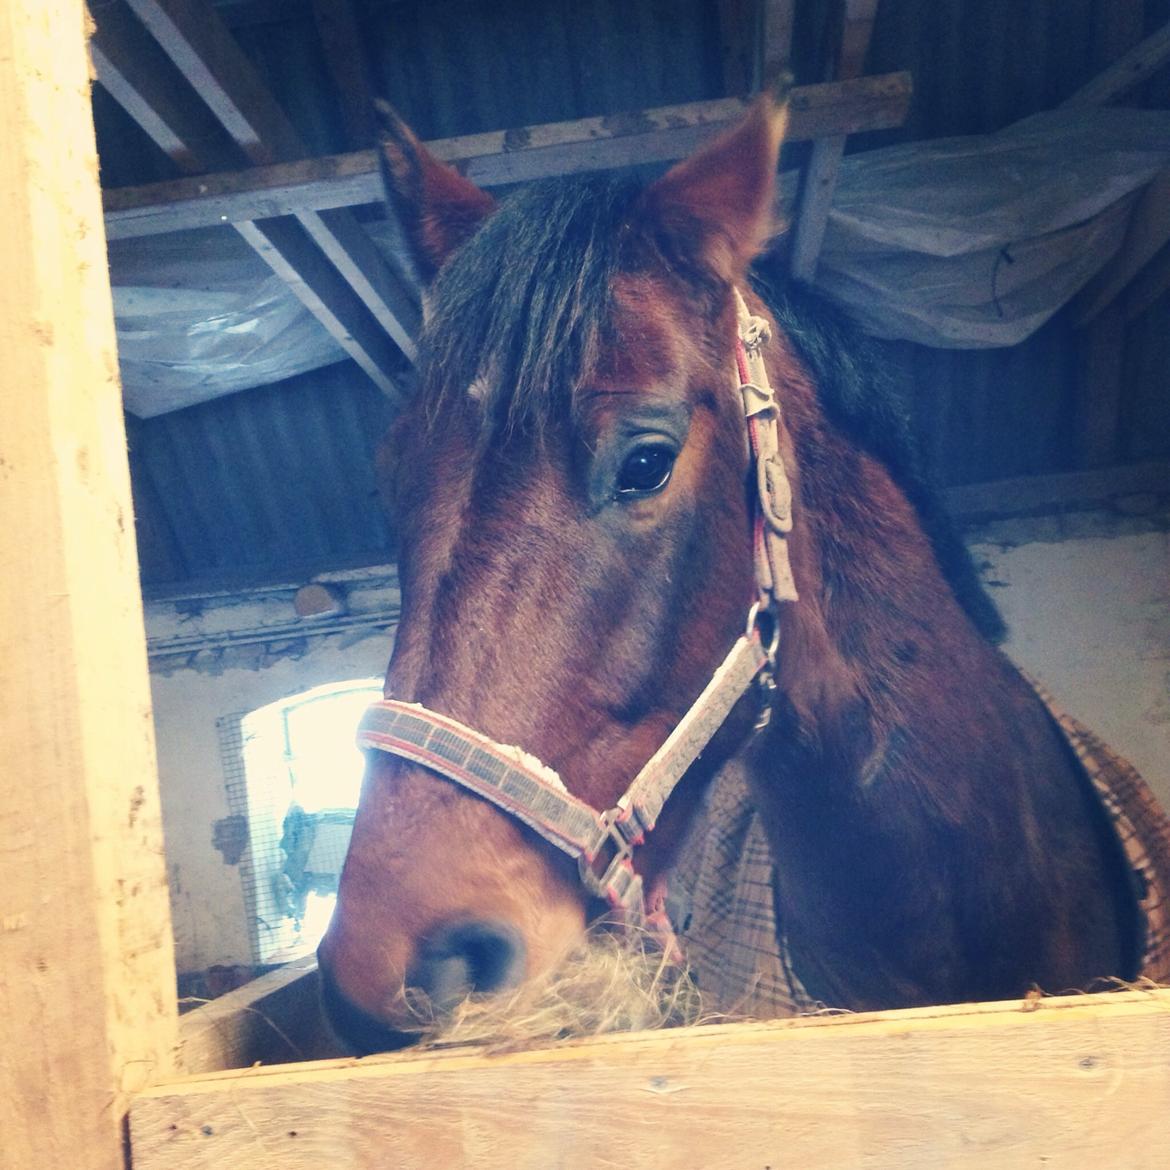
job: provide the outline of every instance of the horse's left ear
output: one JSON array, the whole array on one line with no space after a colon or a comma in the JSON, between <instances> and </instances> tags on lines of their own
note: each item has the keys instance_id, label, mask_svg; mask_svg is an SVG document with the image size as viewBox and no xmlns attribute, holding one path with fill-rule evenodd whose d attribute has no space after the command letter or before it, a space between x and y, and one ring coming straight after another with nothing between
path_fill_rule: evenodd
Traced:
<instances>
[{"instance_id":1,"label":"horse's left ear","mask_svg":"<svg viewBox=\"0 0 1170 1170\"><path fill-rule=\"evenodd\" d=\"M495 200L468 180L452 167L434 157L388 103L376 100L375 105L380 127L380 153L387 196L394 207L411 246L415 263L423 280L428 283L446 260L479 226L496 207Z\"/></svg>"},{"instance_id":2,"label":"horse's left ear","mask_svg":"<svg viewBox=\"0 0 1170 1170\"><path fill-rule=\"evenodd\" d=\"M787 120L787 91L791 81L785 76L757 99L742 121L656 180L642 196L642 208L652 230L699 249L698 259L719 277L729 281L741 279L748 265L774 231L773 210L776 171Z\"/></svg>"}]
</instances>

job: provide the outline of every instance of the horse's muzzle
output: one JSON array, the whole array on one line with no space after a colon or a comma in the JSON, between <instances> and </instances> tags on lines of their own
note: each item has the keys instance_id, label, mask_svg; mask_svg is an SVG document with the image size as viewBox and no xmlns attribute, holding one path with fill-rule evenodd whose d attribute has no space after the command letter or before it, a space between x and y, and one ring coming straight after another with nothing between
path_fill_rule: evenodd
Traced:
<instances>
[{"instance_id":1,"label":"horse's muzzle","mask_svg":"<svg viewBox=\"0 0 1170 1170\"><path fill-rule=\"evenodd\" d=\"M468 919L456 921L434 932L420 947L406 978L408 998L413 998L420 1013L418 1032L393 1028L373 1014L349 1001L341 990L324 953L318 952L323 1008L328 1022L339 1038L359 1055L399 1049L414 1042L427 1025L447 1014L470 995L499 992L516 986L524 979L526 948L518 932L506 923L493 920Z\"/></svg>"},{"instance_id":2,"label":"horse's muzzle","mask_svg":"<svg viewBox=\"0 0 1170 1170\"><path fill-rule=\"evenodd\" d=\"M329 1026L336 1036L354 1055L363 1056L375 1053L395 1051L415 1043L418 1037L416 1032L395 1030L346 999L339 989L323 958L319 965L322 1010Z\"/></svg>"}]
</instances>

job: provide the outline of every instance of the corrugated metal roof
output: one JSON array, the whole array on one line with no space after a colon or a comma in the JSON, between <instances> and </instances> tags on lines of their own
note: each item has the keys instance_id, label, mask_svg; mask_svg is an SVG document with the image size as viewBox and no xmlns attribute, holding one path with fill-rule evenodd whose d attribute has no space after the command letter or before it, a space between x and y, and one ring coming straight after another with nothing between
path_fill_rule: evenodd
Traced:
<instances>
[{"instance_id":1,"label":"corrugated metal roof","mask_svg":"<svg viewBox=\"0 0 1170 1170\"><path fill-rule=\"evenodd\" d=\"M392 558L393 540L376 496L373 453L390 420L390 404L352 363L345 362L271 386L236 394L147 420L134 420L130 427L131 459L143 581L157 587L189 580L278 580L292 571L308 572L338 565L382 563Z\"/></svg>"},{"instance_id":2,"label":"corrugated metal roof","mask_svg":"<svg viewBox=\"0 0 1170 1170\"><path fill-rule=\"evenodd\" d=\"M347 362L275 386L241 393L133 426L132 453L144 582L154 584L241 574L270 579L295 565L384 560L391 539L373 496L372 451L390 410L356 368ZM696 0L356 0L373 79L425 138L459 134L720 96L724 90L717 4ZM905 128L850 141L854 151L896 141L994 130L1061 101L1094 76L1108 59L1127 5L1095 0L882 0L867 65L870 72L911 69L917 98ZM955 484L1072 468L1077 335L1064 313L1024 344L1008 351L935 351L909 345L891 346L932 462L944 482ZM314 151L346 150L338 101L317 38L310 5L300 0L219 0L243 44ZM1170 455L1170 410L1167 384L1170 300L1164 297L1127 330L1123 452L1131 459ZM100 93L95 102L105 181L111 185L152 180L170 174L168 161ZM802 82L823 78L834 0L799 0L794 45L795 71ZM1170 71L1164 70L1140 91L1145 104L1170 108ZM1145 0L1142 32L1170 20L1170 0Z\"/></svg>"}]
</instances>

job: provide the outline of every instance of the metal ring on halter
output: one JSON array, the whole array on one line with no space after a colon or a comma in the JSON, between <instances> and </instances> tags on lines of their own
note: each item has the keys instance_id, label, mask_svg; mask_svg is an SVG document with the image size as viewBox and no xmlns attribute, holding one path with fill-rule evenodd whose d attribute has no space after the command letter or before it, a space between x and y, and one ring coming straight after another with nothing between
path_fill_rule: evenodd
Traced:
<instances>
[{"instance_id":1,"label":"metal ring on halter","mask_svg":"<svg viewBox=\"0 0 1170 1170\"><path fill-rule=\"evenodd\" d=\"M779 645L780 636L778 615L775 608L772 604L758 600L752 603L748 614L746 632L747 636L757 635L768 661L769 669L774 668L776 655ZM770 623L769 638L763 638L764 627L764 618Z\"/></svg>"}]
</instances>

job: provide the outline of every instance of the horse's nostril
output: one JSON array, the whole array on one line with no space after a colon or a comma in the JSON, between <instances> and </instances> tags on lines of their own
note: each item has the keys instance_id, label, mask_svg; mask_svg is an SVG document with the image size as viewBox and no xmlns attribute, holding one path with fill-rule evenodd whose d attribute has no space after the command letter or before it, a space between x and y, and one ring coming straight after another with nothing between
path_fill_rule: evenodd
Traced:
<instances>
[{"instance_id":1,"label":"horse's nostril","mask_svg":"<svg viewBox=\"0 0 1170 1170\"><path fill-rule=\"evenodd\" d=\"M408 983L426 992L433 1006L440 1011L451 1008L470 993L499 991L517 985L523 976L525 955L524 944L517 931L504 922L473 920L456 923L437 931L421 946L418 959L408 976Z\"/></svg>"}]
</instances>

